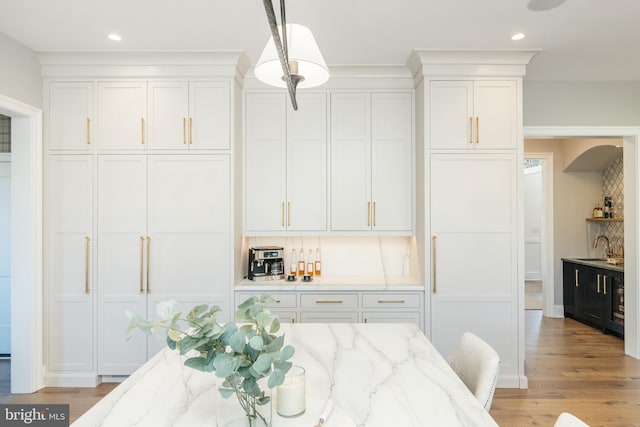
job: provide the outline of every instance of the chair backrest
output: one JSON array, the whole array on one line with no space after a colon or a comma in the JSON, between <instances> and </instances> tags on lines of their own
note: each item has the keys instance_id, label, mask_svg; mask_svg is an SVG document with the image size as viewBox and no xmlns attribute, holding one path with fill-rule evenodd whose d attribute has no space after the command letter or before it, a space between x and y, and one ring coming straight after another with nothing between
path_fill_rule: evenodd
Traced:
<instances>
[{"instance_id":1,"label":"chair backrest","mask_svg":"<svg viewBox=\"0 0 640 427\"><path fill-rule=\"evenodd\" d=\"M477 336L469 332L465 332L462 337L457 347L447 360L449 364L467 387L488 412L491 407L499 370L500 362L499 354L487 343Z\"/></svg>"},{"instance_id":2,"label":"chair backrest","mask_svg":"<svg viewBox=\"0 0 640 427\"><path fill-rule=\"evenodd\" d=\"M553 427L589 427L589 425L583 422L583 421L571 414L564 411L558 418L555 423Z\"/></svg>"}]
</instances>

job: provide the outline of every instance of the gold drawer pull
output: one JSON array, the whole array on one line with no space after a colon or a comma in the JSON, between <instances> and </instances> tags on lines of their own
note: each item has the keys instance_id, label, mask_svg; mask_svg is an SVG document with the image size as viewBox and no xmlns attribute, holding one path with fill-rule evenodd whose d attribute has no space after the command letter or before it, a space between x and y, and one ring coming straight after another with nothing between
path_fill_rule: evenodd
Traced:
<instances>
[{"instance_id":1,"label":"gold drawer pull","mask_svg":"<svg viewBox=\"0 0 640 427\"><path fill-rule=\"evenodd\" d=\"M371 202L368 202L367 207L367 226L371 226Z\"/></svg>"},{"instance_id":2,"label":"gold drawer pull","mask_svg":"<svg viewBox=\"0 0 640 427\"><path fill-rule=\"evenodd\" d=\"M403 300L378 300L378 303L381 304L404 304L406 301L402 299Z\"/></svg>"},{"instance_id":3,"label":"gold drawer pull","mask_svg":"<svg viewBox=\"0 0 640 427\"><path fill-rule=\"evenodd\" d=\"M575 269L575 286L578 287L579 287L579 283L578 276L579 274L577 269Z\"/></svg>"},{"instance_id":4,"label":"gold drawer pull","mask_svg":"<svg viewBox=\"0 0 640 427\"><path fill-rule=\"evenodd\" d=\"M604 289L604 295L608 294L607 293L607 276L605 275L603 275L604 281L603 287Z\"/></svg>"},{"instance_id":5,"label":"gold drawer pull","mask_svg":"<svg viewBox=\"0 0 640 427\"><path fill-rule=\"evenodd\" d=\"M316 300L316 303L319 304L340 304L344 302L341 300Z\"/></svg>"}]
</instances>

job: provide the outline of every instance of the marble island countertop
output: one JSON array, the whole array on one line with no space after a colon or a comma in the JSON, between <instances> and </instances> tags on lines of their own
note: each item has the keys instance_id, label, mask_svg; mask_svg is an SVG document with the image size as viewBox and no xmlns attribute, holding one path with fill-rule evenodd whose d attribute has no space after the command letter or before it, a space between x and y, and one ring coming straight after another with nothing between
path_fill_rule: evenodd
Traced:
<instances>
[{"instance_id":1,"label":"marble island countertop","mask_svg":"<svg viewBox=\"0 0 640 427\"><path fill-rule=\"evenodd\" d=\"M324 427L375 426L385 427L394 426L498 426L455 374L444 359L416 326L408 324L296 324L282 326L286 342L294 346L296 351L292 361L306 369L306 411L296 418L283 418L277 415L274 403L272 427L310 427L316 424L322 411L331 399L333 409ZM217 392L215 375L194 370L183 366L183 358L176 352L165 348L76 421L72 427L116 426L121 427L134 426L173 427L218 426L216 411L224 414L229 406L238 403L231 399L223 401Z\"/></svg>"}]
</instances>

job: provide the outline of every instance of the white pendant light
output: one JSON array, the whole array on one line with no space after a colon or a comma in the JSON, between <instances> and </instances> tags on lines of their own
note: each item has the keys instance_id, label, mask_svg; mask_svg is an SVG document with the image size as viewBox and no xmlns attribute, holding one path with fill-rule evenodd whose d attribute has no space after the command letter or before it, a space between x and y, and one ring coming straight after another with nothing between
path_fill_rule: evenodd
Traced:
<instances>
[{"instance_id":1,"label":"white pendant light","mask_svg":"<svg viewBox=\"0 0 640 427\"><path fill-rule=\"evenodd\" d=\"M297 24L286 24L286 41L290 74L299 78L297 88L308 88L318 86L325 83L329 78L329 70L312 33L307 27ZM277 87L286 88L287 84L283 78L283 72L277 50L272 35L258 60L254 69L255 76L264 83ZM282 26L278 26L278 31L282 40Z\"/></svg>"}]
</instances>

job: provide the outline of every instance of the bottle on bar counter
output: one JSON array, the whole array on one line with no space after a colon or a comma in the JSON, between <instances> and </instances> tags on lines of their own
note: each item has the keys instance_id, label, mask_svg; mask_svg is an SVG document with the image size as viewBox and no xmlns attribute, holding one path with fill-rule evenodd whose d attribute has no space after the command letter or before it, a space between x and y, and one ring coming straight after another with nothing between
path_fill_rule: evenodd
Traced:
<instances>
[{"instance_id":1,"label":"bottle on bar counter","mask_svg":"<svg viewBox=\"0 0 640 427\"><path fill-rule=\"evenodd\" d=\"M310 248L308 252L307 266L306 275L312 277L313 277L314 273L314 262L313 258L312 251Z\"/></svg>"},{"instance_id":2,"label":"bottle on bar counter","mask_svg":"<svg viewBox=\"0 0 640 427\"><path fill-rule=\"evenodd\" d=\"M298 261L298 275L301 279L305 274L306 268L304 257L304 255L303 248L300 248L299 256Z\"/></svg>"},{"instance_id":3,"label":"bottle on bar counter","mask_svg":"<svg viewBox=\"0 0 640 427\"><path fill-rule=\"evenodd\" d=\"M292 253L290 263L290 271L289 275L294 277L294 279L297 275L298 267L296 258L295 249L292 249Z\"/></svg>"},{"instance_id":4,"label":"bottle on bar counter","mask_svg":"<svg viewBox=\"0 0 640 427\"><path fill-rule=\"evenodd\" d=\"M319 248L317 248L316 251L315 264L314 268L314 272L315 276L320 276L321 274L321 257Z\"/></svg>"}]
</instances>

